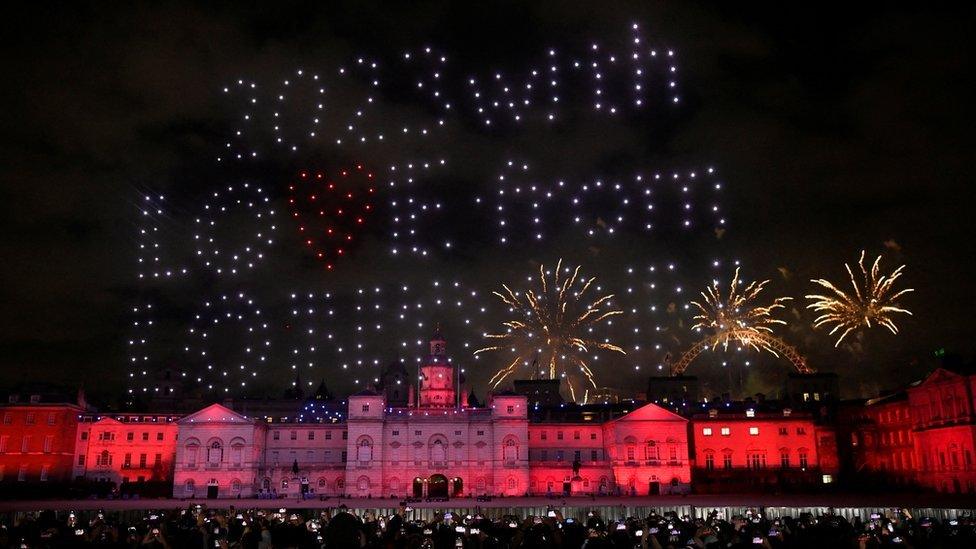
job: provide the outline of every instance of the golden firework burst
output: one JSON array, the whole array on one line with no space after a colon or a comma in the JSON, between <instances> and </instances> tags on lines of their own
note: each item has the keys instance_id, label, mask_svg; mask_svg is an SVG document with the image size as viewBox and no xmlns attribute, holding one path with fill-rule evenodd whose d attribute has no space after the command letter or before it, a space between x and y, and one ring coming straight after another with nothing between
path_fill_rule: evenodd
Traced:
<instances>
[{"instance_id":1,"label":"golden firework burst","mask_svg":"<svg viewBox=\"0 0 976 549\"><path fill-rule=\"evenodd\" d=\"M813 322L814 327L832 326L829 335L840 334L835 343L836 348L852 332L861 328L870 328L875 324L884 326L894 334L898 334L898 328L893 319L893 315L898 313L912 315L910 311L901 306L897 301L901 296L915 290L911 289L896 290L894 286L898 278L902 276L905 265L900 266L888 275L881 274L881 254L876 258L869 270L865 266L865 252L862 249L858 263L861 274L859 281L850 265L845 263L853 293L846 293L828 280L824 279L814 279L810 281L830 291L830 295L812 294L805 297L813 301L807 307L821 314Z\"/></svg>"},{"instance_id":2,"label":"golden firework burst","mask_svg":"<svg viewBox=\"0 0 976 549\"><path fill-rule=\"evenodd\" d=\"M626 354L622 348L606 339L601 341L592 336L593 328L624 312L611 307L612 293L588 301L587 293L596 279L579 276L580 266L564 273L560 258L549 282L544 266L539 267L539 290L514 291L503 283L504 292L493 292L510 310L515 317L502 323L508 329L503 333L485 335L493 344L475 351L475 355L491 351L511 353L512 358L494 374L490 381L492 388L498 387L503 381L522 367L532 367L531 376L565 380L572 400L576 400L577 386L588 385L594 389L598 388L590 362L592 353L599 350Z\"/></svg>"},{"instance_id":3,"label":"golden firework burst","mask_svg":"<svg viewBox=\"0 0 976 549\"><path fill-rule=\"evenodd\" d=\"M757 304L759 297L769 280L757 281L741 287L738 267L728 288L728 293L724 296L717 280L700 294L704 300L691 302L701 311L692 318L696 321L692 328L696 330L712 330L711 346L713 349L721 344L725 349L732 340L759 350L763 349L773 352L766 344L766 335L771 334L773 325L786 325L785 321L773 317L775 310L785 308L784 303L792 299L788 297L777 297L768 305Z\"/></svg>"}]
</instances>

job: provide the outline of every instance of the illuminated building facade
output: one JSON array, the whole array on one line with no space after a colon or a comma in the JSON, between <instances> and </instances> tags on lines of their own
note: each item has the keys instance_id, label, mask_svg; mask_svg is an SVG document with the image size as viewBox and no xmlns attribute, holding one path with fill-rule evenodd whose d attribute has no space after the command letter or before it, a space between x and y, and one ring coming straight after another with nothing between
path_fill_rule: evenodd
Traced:
<instances>
[{"instance_id":1,"label":"illuminated building facade","mask_svg":"<svg viewBox=\"0 0 976 549\"><path fill-rule=\"evenodd\" d=\"M63 483L72 479L72 465L75 449L74 443L79 413L83 411L80 405L64 403L64 399L41 393L13 393L8 396L6 405L0 407L0 482L13 482L31 484L46 484Z\"/></svg>"},{"instance_id":2,"label":"illuminated building facade","mask_svg":"<svg viewBox=\"0 0 976 549\"><path fill-rule=\"evenodd\" d=\"M833 481L832 473L824 473L821 464L821 449L818 440L818 427L811 414L793 411L789 408L773 411L761 409L760 403L748 403L740 406L711 408L706 414L695 415L692 419L695 462L695 489L707 493L749 491L816 485Z\"/></svg>"},{"instance_id":3,"label":"illuminated building facade","mask_svg":"<svg viewBox=\"0 0 976 549\"><path fill-rule=\"evenodd\" d=\"M254 400L237 410L237 403L213 404L188 415L118 413L101 415L89 410L82 397L77 404L39 394L11 395L0 409L0 482L4 487L63 484L76 479L133 487L155 482L177 498L281 496L448 497L483 495L632 495L766 491L802 491L833 484L838 474L871 480L871 486L914 486L944 493L976 493L974 392L976 375L960 368L940 368L901 392L864 402L836 404L836 381L828 376L790 380L793 388L783 402L765 400L688 402L684 386L674 406L683 416L655 403L626 403L581 406L558 402L558 388L522 383L520 393L503 391L490 394L485 406L469 405L441 336L434 337L415 386L401 362L386 367L378 390L367 389L338 402L323 387L304 403L295 394L277 404Z\"/></svg>"},{"instance_id":4,"label":"illuminated building facade","mask_svg":"<svg viewBox=\"0 0 976 549\"><path fill-rule=\"evenodd\" d=\"M911 429L915 452L913 464L917 472L917 485L940 492L976 494L976 465L973 460L976 447L976 373L969 369L959 369L955 371L945 368L939 368L926 378L907 389Z\"/></svg>"},{"instance_id":5,"label":"illuminated building facade","mask_svg":"<svg viewBox=\"0 0 976 549\"><path fill-rule=\"evenodd\" d=\"M113 483L117 485L148 482L171 483L173 479L173 461L176 448L178 432L176 421L180 416L155 414L113 414L104 416L86 413L78 416L74 454L72 478Z\"/></svg>"}]
</instances>

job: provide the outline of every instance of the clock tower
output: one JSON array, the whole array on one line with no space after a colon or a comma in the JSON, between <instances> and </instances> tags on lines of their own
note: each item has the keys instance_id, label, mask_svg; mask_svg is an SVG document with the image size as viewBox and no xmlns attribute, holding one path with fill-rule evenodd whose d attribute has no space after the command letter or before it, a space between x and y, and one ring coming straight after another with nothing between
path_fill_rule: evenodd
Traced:
<instances>
[{"instance_id":1,"label":"clock tower","mask_svg":"<svg viewBox=\"0 0 976 549\"><path fill-rule=\"evenodd\" d=\"M446 354L446 344L439 327L429 342L429 354L425 362L420 369L419 408L443 408L454 407L456 403L454 381L454 367L449 361Z\"/></svg>"}]
</instances>

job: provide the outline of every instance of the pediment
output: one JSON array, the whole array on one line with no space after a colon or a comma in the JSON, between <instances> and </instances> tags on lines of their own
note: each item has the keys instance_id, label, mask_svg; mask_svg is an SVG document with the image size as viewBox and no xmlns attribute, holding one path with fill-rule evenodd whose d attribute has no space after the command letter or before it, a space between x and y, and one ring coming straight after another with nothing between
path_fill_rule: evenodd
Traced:
<instances>
[{"instance_id":1,"label":"pediment","mask_svg":"<svg viewBox=\"0 0 976 549\"><path fill-rule=\"evenodd\" d=\"M464 446L464 443L460 441L456 441L451 445L455 448L460 448Z\"/></svg>"},{"instance_id":2,"label":"pediment","mask_svg":"<svg viewBox=\"0 0 976 549\"><path fill-rule=\"evenodd\" d=\"M390 447L396 449L402 446L402 445L399 441L395 441L390 444Z\"/></svg>"},{"instance_id":3,"label":"pediment","mask_svg":"<svg viewBox=\"0 0 976 549\"><path fill-rule=\"evenodd\" d=\"M617 422L638 421L678 421L686 423L687 419L653 403L649 403L613 421Z\"/></svg>"},{"instance_id":4,"label":"pediment","mask_svg":"<svg viewBox=\"0 0 976 549\"><path fill-rule=\"evenodd\" d=\"M479 441L474 445L478 448L483 448L488 445L487 444L487 443L483 441Z\"/></svg>"},{"instance_id":5,"label":"pediment","mask_svg":"<svg viewBox=\"0 0 976 549\"><path fill-rule=\"evenodd\" d=\"M213 404L179 420L179 424L220 423L235 423L239 424L254 423L252 420L226 407L219 404Z\"/></svg>"},{"instance_id":6,"label":"pediment","mask_svg":"<svg viewBox=\"0 0 976 549\"><path fill-rule=\"evenodd\" d=\"M924 379L920 385L935 384L951 381L956 381L961 377L960 375L943 368L937 368L934 372Z\"/></svg>"},{"instance_id":7,"label":"pediment","mask_svg":"<svg viewBox=\"0 0 976 549\"><path fill-rule=\"evenodd\" d=\"M424 444L423 443L419 441L416 441L411 445L415 448L420 448L424 446Z\"/></svg>"}]
</instances>

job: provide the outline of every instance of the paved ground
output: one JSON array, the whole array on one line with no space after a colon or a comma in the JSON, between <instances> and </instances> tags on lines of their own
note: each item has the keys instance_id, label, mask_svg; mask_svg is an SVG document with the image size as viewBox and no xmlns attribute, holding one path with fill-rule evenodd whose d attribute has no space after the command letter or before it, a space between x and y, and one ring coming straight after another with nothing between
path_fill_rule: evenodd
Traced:
<instances>
[{"instance_id":1,"label":"paved ground","mask_svg":"<svg viewBox=\"0 0 976 549\"><path fill-rule=\"evenodd\" d=\"M976 498L969 496L957 496L913 493L901 495L886 494L880 495L849 494L811 495L698 495L680 496L547 498L543 497L496 498L488 502L479 502L472 498L455 498L448 502L423 502L410 504L415 508L543 508L549 505L560 507L667 507L690 506L706 508L715 507L775 507L896 508L900 507L958 509L976 509ZM333 498L325 501L313 500L261 500L257 499L185 500L172 499L114 500L58 500L0 501L0 511L35 510L45 509L66 510L104 509L110 510L167 509L184 507L196 502L212 508L270 508L285 507L306 509L333 508L341 504L357 509L394 508L400 503L394 499L343 499Z\"/></svg>"}]
</instances>

